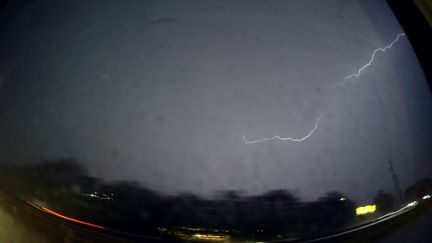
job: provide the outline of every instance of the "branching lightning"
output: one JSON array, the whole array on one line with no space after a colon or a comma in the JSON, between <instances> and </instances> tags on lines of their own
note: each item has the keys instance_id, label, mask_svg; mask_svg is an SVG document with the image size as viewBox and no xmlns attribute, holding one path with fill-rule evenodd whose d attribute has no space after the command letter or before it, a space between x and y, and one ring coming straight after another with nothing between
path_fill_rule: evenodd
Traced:
<instances>
[{"instance_id":1,"label":"branching lightning","mask_svg":"<svg viewBox=\"0 0 432 243\"><path fill-rule=\"evenodd\" d=\"M276 135L272 137L264 138L256 140L251 140L249 142L243 134L243 141L247 144L253 144L261 142L265 142L273 140L289 141L296 142L301 142L312 136L312 135L318 127L319 122L323 116L322 114L321 116L316 119L315 125L311 131L305 136L301 138L286 137L282 137L278 135Z\"/></svg>"},{"instance_id":2,"label":"branching lightning","mask_svg":"<svg viewBox=\"0 0 432 243\"><path fill-rule=\"evenodd\" d=\"M345 77L344 81L340 83L340 85L344 85L348 80L354 77L359 77L362 71L363 71L373 63L375 56L378 52L384 52L389 49L398 41L401 36L405 36L405 33L401 33L397 35L397 36L390 44L382 48L378 48L373 51L371 58L367 64L362 67L355 73L349 75Z\"/></svg>"},{"instance_id":3,"label":"branching lightning","mask_svg":"<svg viewBox=\"0 0 432 243\"><path fill-rule=\"evenodd\" d=\"M349 75L344 78L343 82L340 83L340 85L343 85L347 83L350 79L355 77L359 77L364 70L370 66L373 62L377 53L380 52L386 52L386 50L391 49L393 46L401 37L406 35L405 33L401 33L396 36L396 37L391 43L381 48L378 48L373 51L370 60L356 72ZM274 135L273 137L269 137L256 140L250 140L250 141L246 139L245 135L243 135L243 139L244 143L248 144L252 144L274 140L287 141L297 142L301 142L312 136L312 135L318 127L319 122L323 115L319 116L321 117L318 117L312 130L305 136L301 138L286 137L282 137L278 135Z\"/></svg>"}]
</instances>

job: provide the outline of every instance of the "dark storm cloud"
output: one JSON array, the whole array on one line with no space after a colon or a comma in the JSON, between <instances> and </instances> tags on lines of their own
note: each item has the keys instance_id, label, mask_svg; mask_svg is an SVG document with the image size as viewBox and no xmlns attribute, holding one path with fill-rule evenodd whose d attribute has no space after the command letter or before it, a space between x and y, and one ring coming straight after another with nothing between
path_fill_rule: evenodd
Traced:
<instances>
[{"instance_id":1,"label":"dark storm cloud","mask_svg":"<svg viewBox=\"0 0 432 243\"><path fill-rule=\"evenodd\" d=\"M187 191L209 194L222 189L236 189L251 193L280 188L297 189L305 199L311 199L329 190L338 189L358 199L367 198L381 188L391 189L387 160L392 159L404 186L431 171L424 168L432 157L426 146L431 132L431 100L424 78L407 39L403 37L391 51L377 55L376 61L357 79L341 87L337 86L347 76L368 62L373 50L391 42L402 30L384 1L249 1L239 2L171 1L134 1L126 3L115 1L59 3L55 1L42 0L14 6L9 4L2 16L0 61L11 67L0 96L1 156L3 160L16 163L56 157L73 157L82 162L93 175L108 179L124 179L137 180L164 192ZM242 135L255 139L276 135L299 138L307 135L320 115L324 115L314 135L302 142L285 142L277 141L255 144L244 144Z\"/></svg>"}]
</instances>

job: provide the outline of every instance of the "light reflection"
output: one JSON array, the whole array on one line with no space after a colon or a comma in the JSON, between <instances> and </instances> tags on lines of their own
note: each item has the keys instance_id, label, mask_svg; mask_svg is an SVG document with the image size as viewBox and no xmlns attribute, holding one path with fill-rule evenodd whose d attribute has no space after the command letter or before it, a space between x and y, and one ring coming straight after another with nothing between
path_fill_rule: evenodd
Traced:
<instances>
[{"instance_id":1,"label":"light reflection","mask_svg":"<svg viewBox=\"0 0 432 243\"><path fill-rule=\"evenodd\" d=\"M193 239L204 240L221 241L225 241L229 239L229 236L221 235L206 234L202 234L196 233L198 234L193 234L191 238Z\"/></svg>"},{"instance_id":2,"label":"light reflection","mask_svg":"<svg viewBox=\"0 0 432 243\"><path fill-rule=\"evenodd\" d=\"M407 207L412 207L416 205L417 205L417 201L412 201L414 202L409 202L411 203L407 204Z\"/></svg>"},{"instance_id":3,"label":"light reflection","mask_svg":"<svg viewBox=\"0 0 432 243\"><path fill-rule=\"evenodd\" d=\"M431 198L431 195L426 195L421 198L424 200Z\"/></svg>"},{"instance_id":4,"label":"light reflection","mask_svg":"<svg viewBox=\"0 0 432 243\"><path fill-rule=\"evenodd\" d=\"M162 227L158 227L159 232L170 235L183 240L187 240L212 241L217 241L230 242L231 238L230 234L234 230L224 229L207 229L203 228L183 227L179 227L176 229L169 229Z\"/></svg>"}]
</instances>

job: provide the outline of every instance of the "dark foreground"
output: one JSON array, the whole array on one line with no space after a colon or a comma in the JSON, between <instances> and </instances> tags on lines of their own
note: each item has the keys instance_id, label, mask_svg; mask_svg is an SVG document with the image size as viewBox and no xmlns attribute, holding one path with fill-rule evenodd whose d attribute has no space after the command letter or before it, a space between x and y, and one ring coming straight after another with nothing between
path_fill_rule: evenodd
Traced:
<instances>
[{"instance_id":1,"label":"dark foreground","mask_svg":"<svg viewBox=\"0 0 432 243\"><path fill-rule=\"evenodd\" d=\"M0 193L0 242L65 242L161 242L174 241L174 239L170 239L158 237L149 237L129 234L109 229L98 228L68 221L54 215L45 212L25 202L19 200L7 194ZM379 220L367 225L313 239L306 239L310 242L430 242L432 238L432 234L429 229L432 224L432 200L420 201L418 205L391 215L383 220ZM296 242L302 242L302 240L296 240Z\"/></svg>"}]
</instances>

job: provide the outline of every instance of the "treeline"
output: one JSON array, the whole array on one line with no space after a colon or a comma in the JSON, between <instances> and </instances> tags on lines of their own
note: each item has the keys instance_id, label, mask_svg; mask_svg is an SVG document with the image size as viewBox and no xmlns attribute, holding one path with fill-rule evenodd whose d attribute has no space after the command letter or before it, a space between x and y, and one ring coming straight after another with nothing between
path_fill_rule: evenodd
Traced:
<instances>
[{"instance_id":1,"label":"treeline","mask_svg":"<svg viewBox=\"0 0 432 243\"><path fill-rule=\"evenodd\" d=\"M233 235L253 235L254 239L281 237L309 236L316 235L342 228L352 224L355 219L355 212L356 204L340 192L330 192L313 202L303 202L288 190L272 190L259 195L245 196L235 191L225 191L211 198L201 197L197 195L188 193L171 196L162 195L149 189L141 187L137 182L123 182L107 183L92 177L87 176L86 172L73 160L63 159L54 161L44 161L40 163L23 166L3 166L0 170L0 181L1 189L12 193L23 199L52 209L66 215L124 231L142 234L159 234L161 229L199 229L228 230ZM390 193L379 192L374 201L381 205L377 207L385 212L395 208Z\"/></svg>"}]
</instances>

